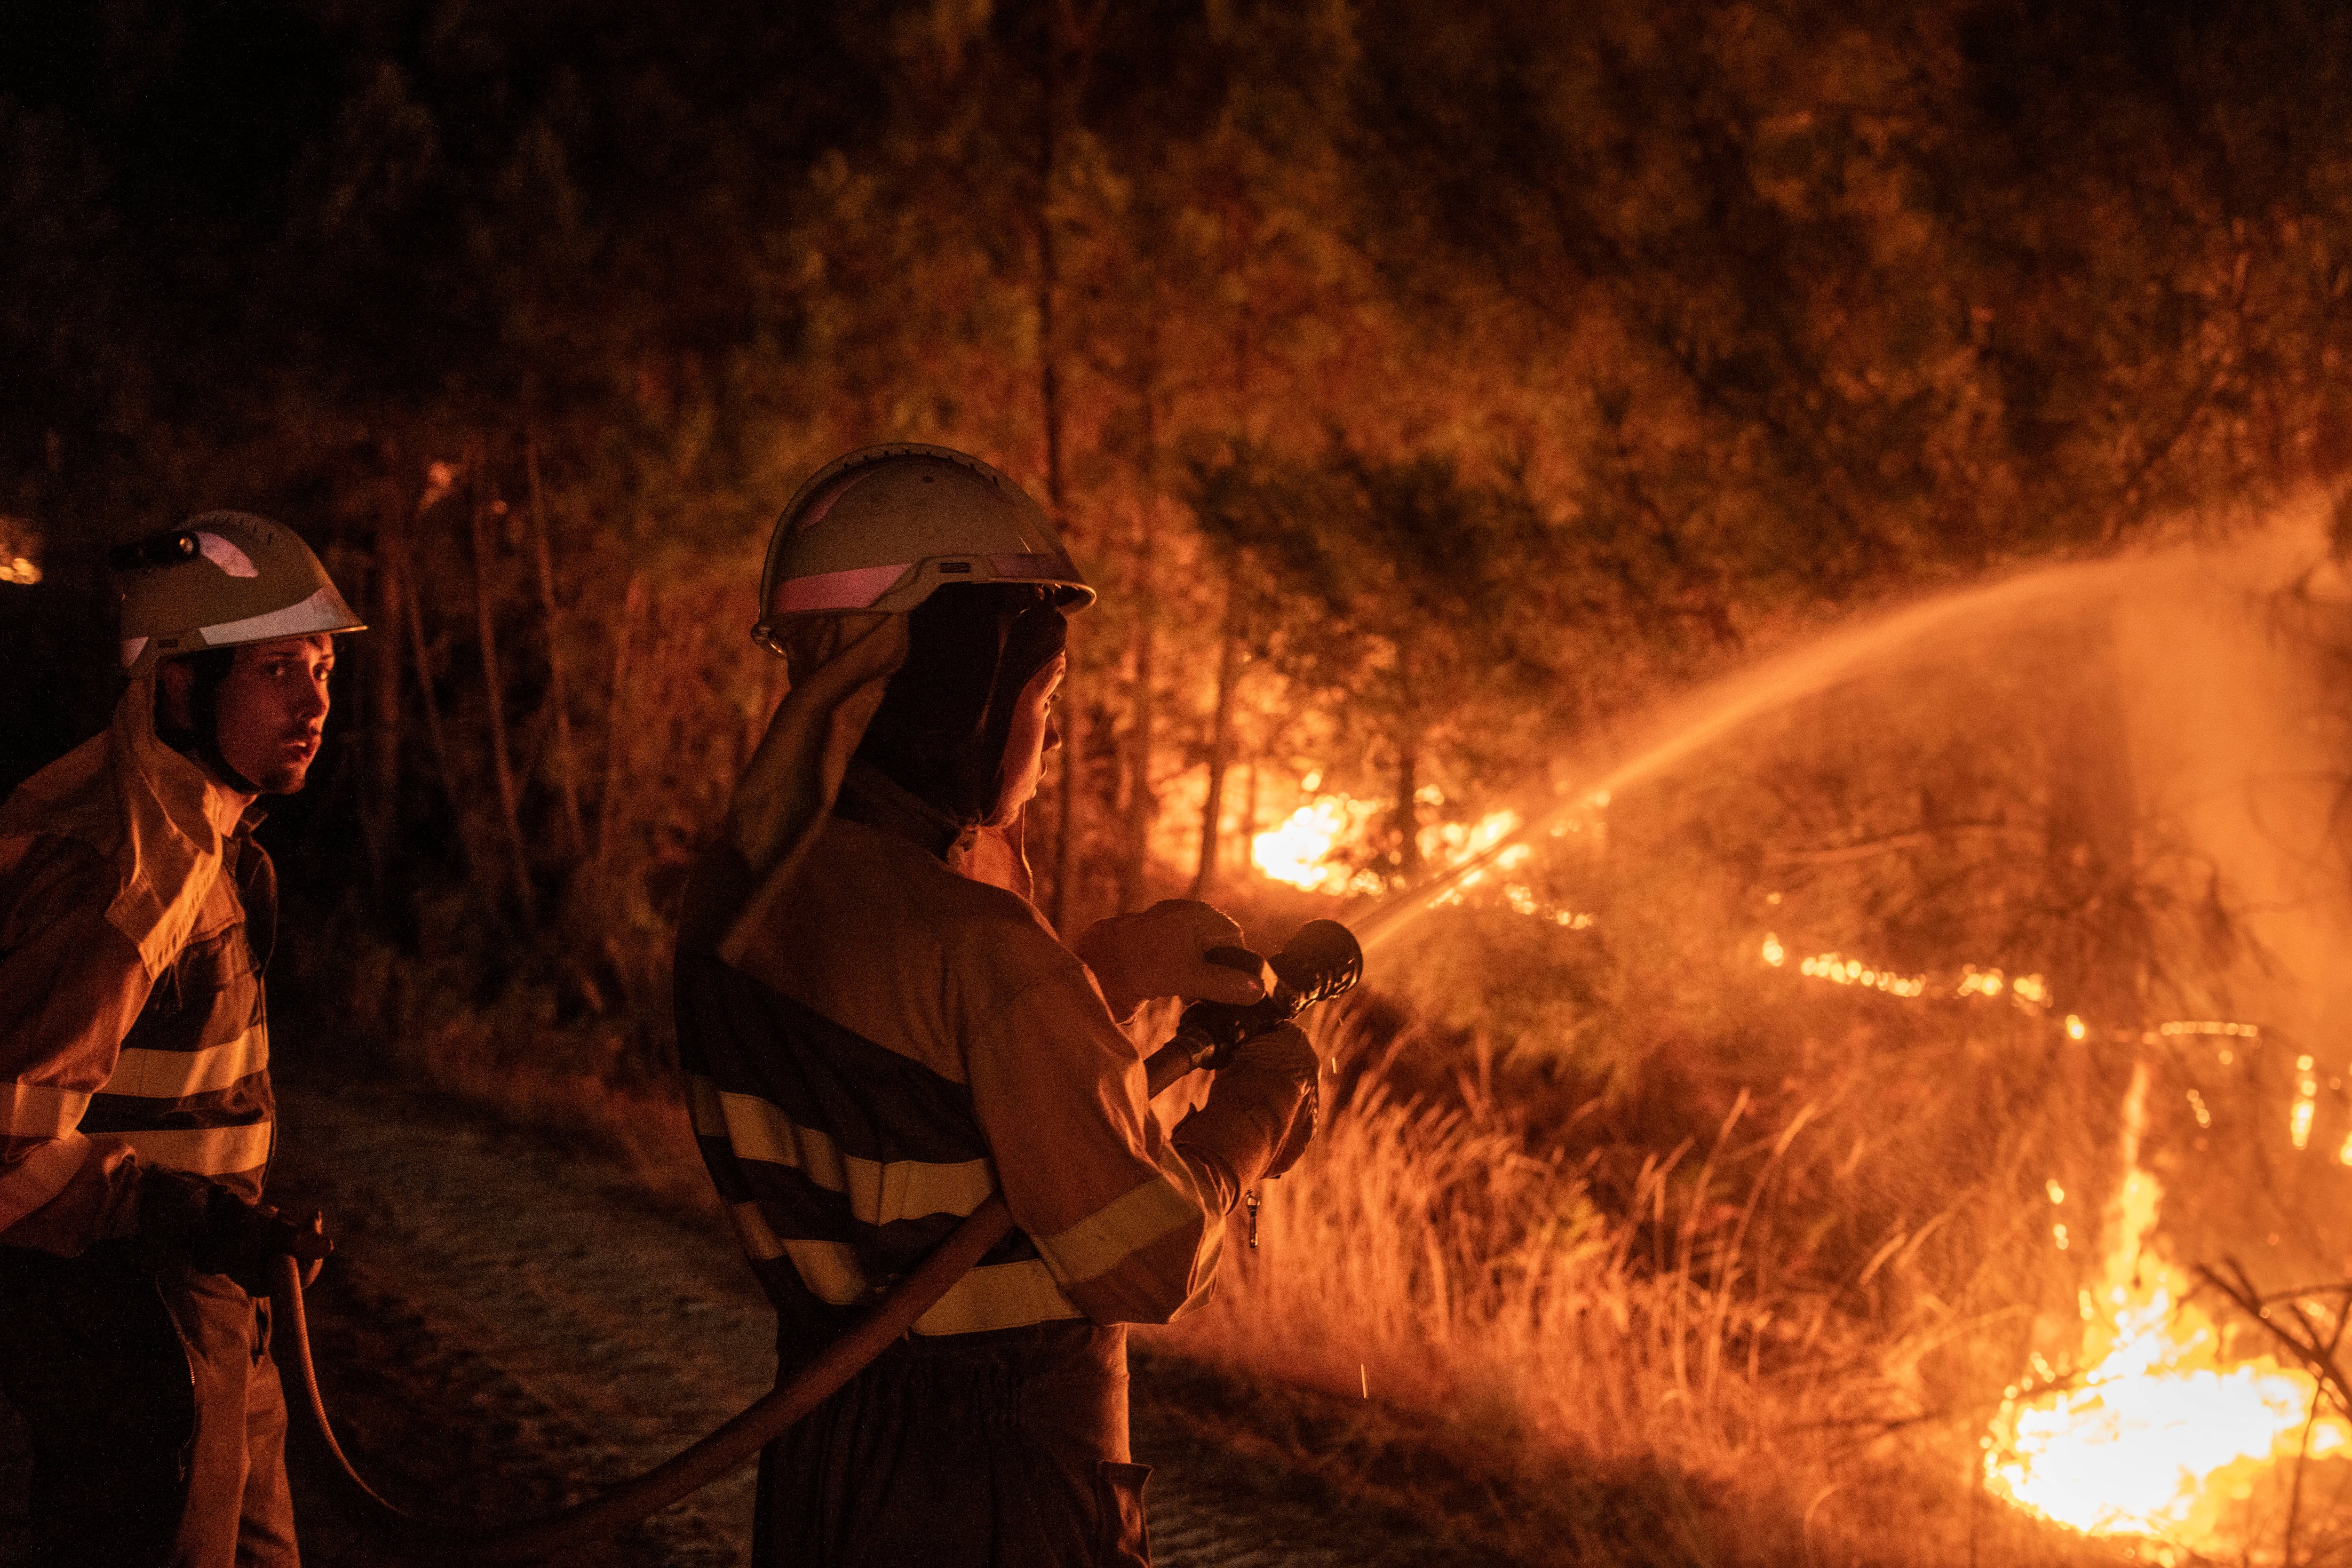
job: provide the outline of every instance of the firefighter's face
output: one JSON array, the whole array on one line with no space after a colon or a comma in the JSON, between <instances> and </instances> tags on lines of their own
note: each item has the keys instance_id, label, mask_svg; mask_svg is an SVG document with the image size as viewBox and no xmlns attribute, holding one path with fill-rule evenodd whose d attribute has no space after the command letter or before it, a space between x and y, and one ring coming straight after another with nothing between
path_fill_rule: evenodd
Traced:
<instances>
[{"instance_id":1,"label":"firefighter's face","mask_svg":"<svg viewBox=\"0 0 2352 1568\"><path fill-rule=\"evenodd\" d=\"M1027 683L1018 700L1008 740L1004 770L1005 785L993 821L1007 821L1035 795L1043 776L1045 754L1061 745L1061 737L1051 712L1066 668L1066 655L1058 655Z\"/></svg>"},{"instance_id":2,"label":"firefighter's face","mask_svg":"<svg viewBox=\"0 0 2352 1568\"><path fill-rule=\"evenodd\" d=\"M330 636L315 635L238 647L232 668L215 695L215 735L221 756L234 770L268 795L299 792L319 751L330 702L328 679L334 663L334 645ZM165 700L178 723L188 725L194 672L176 660L162 668Z\"/></svg>"}]
</instances>

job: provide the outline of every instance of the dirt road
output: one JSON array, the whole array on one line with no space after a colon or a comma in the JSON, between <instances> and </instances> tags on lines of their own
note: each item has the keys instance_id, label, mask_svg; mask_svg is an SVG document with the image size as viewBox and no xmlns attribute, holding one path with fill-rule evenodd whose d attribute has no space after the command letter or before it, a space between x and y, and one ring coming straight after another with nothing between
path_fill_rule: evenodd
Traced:
<instances>
[{"instance_id":1,"label":"dirt road","mask_svg":"<svg viewBox=\"0 0 2352 1568\"><path fill-rule=\"evenodd\" d=\"M765 1391L773 1367L772 1317L720 1226L654 1210L604 1163L381 1087L284 1087L283 1141L271 1194L281 1205L328 1209L343 1244L310 1298L313 1338L331 1405L352 1457L394 1500L438 1512L513 1518L573 1500L668 1456ZM1336 1501L1309 1477L1255 1453L1244 1459L1190 1435L1181 1410L1154 1390L1185 1379L1145 1358L1137 1370L1136 1456L1157 1466L1149 1491L1155 1561L1168 1568L1328 1568L1360 1564L1494 1564L1497 1559L1454 1548L1387 1513ZM752 1477L749 1467L578 1563L705 1568L747 1557ZM294 1449L307 1556L315 1568L368 1568L392 1562L337 1505L320 1457L300 1443Z\"/></svg>"}]
</instances>

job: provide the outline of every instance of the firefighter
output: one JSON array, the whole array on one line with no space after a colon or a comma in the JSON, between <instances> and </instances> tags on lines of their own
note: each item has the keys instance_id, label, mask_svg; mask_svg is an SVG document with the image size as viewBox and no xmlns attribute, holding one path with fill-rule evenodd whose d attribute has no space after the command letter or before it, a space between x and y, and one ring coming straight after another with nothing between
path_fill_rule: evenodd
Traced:
<instances>
[{"instance_id":1,"label":"firefighter","mask_svg":"<svg viewBox=\"0 0 2352 1568\"><path fill-rule=\"evenodd\" d=\"M26 1419L35 1455L30 1500L39 1563L114 1567L291 1565L299 1562L282 1454L286 1411L269 1351L263 1268L274 1257L322 1258L328 1242L260 1204L276 1137L262 976L275 937L275 879L269 858L251 837L260 796L299 791L320 745L335 634L363 629L306 544L280 524L218 510L120 551L121 660L130 679L109 729L25 782L0 807L0 1386Z\"/></svg>"},{"instance_id":2,"label":"firefighter","mask_svg":"<svg viewBox=\"0 0 2352 1568\"><path fill-rule=\"evenodd\" d=\"M1001 1185L1017 1227L896 1343L761 1458L755 1564L1146 1564L1141 1467L1129 1453L1125 1323L1167 1321L1209 1290L1228 1209L1249 1183L1294 1159L1313 1130L1314 1052L1288 1026L1240 1048L1202 1107L1166 1135L1147 1101L1141 1055L1120 1025L1154 996L1255 1001L1258 982L1204 960L1240 931L1208 905L1172 900L1099 924L1066 948L1031 902L1020 818L1057 736L1050 711L1065 663L1066 615L1094 599L1034 501L988 465L942 447L898 445L850 453L812 478L783 513L771 545L756 638L788 660L792 688L731 798L725 833L696 868L682 919L675 983L681 1048L698 1141L739 1239L779 1314L780 1379L798 1370Z\"/></svg>"}]
</instances>

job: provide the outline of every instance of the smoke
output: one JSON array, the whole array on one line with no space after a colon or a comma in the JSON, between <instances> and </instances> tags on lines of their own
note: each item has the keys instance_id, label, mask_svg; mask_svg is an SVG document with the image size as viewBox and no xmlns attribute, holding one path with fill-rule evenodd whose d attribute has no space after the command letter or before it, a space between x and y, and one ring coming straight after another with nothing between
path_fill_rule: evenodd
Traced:
<instances>
[{"instance_id":1,"label":"smoke","mask_svg":"<svg viewBox=\"0 0 2352 1568\"><path fill-rule=\"evenodd\" d=\"M2173 551L2146 563L2139 585L2118 597L2112 613L2118 659L2125 672L2139 819L2150 831L2174 831L2210 869L2213 895L2243 938L2225 999L2283 1039L2318 1047L2339 1077L2352 1066L2339 1042L2352 1021L2352 907L2334 825L2352 764L2328 683L2329 633L2352 623L2343 577L2328 554L2326 506L2315 500L2260 532L2231 542Z\"/></svg>"}]
</instances>

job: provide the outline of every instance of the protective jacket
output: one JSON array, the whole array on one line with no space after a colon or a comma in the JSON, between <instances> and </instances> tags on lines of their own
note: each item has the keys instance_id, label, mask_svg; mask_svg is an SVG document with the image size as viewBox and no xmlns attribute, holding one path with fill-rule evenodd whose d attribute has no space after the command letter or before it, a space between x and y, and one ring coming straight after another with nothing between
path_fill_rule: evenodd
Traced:
<instances>
[{"instance_id":1,"label":"protective jacket","mask_svg":"<svg viewBox=\"0 0 2352 1568\"><path fill-rule=\"evenodd\" d=\"M721 916L744 900L740 862L722 847L703 862L682 930L677 976L680 1035L697 1134L745 1250L780 1307L797 1311L804 1296L837 1308L870 1303L1001 1185L1018 1228L916 1324L917 1335L970 1333L1083 1317L1099 1323L1167 1321L1208 1287L1220 1246L1231 1174L1167 1142L1148 1107L1141 1053L1113 1021L1093 978L1024 899L950 868L957 828L880 773L855 766L837 807L772 918L731 967L715 954Z\"/></svg>"},{"instance_id":2,"label":"protective jacket","mask_svg":"<svg viewBox=\"0 0 2352 1568\"><path fill-rule=\"evenodd\" d=\"M257 814L152 734L152 677L129 687L110 729L35 775L0 805L0 1242L72 1256L94 1240L130 1233L141 1162L195 1172L257 1200L274 1142L274 1114L261 971L275 929L275 879L268 856L248 836Z\"/></svg>"},{"instance_id":3,"label":"protective jacket","mask_svg":"<svg viewBox=\"0 0 2352 1568\"><path fill-rule=\"evenodd\" d=\"M134 1244L141 1172L153 1165L194 1172L258 1200L275 1133L262 970L275 934L275 877L241 801L153 735L154 678L143 674L127 689L110 729L27 781L0 806L0 1384L28 1419L35 1447L34 1518L57 1562L291 1564L297 1561L282 1463L283 1405L267 1348L266 1308L227 1278L156 1260Z\"/></svg>"},{"instance_id":4,"label":"protective jacket","mask_svg":"<svg viewBox=\"0 0 2352 1568\"><path fill-rule=\"evenodd\" d=\"M778 1310L781 1373L794 1372L1001 1185L1018 1227L926 1314L905 1341L763 1456L755 1563L1144 1563L1143 1477L1128 1450L1124 1322L1168 1321L1207 1290L1233 1183L1221 1163L1169 1143L1148 1106L1140 1053L1112 1020L1094 979L1021 895L980 878L1017 862L999 841L969 835L877 772L852 763L835 808L754 931L737 930L731 964L717 950L751 889L740 856L722 844L698 868L682 921L676 981L681 1047L697 1136L739 1239Z\"/></svg>"}]
</instances>

